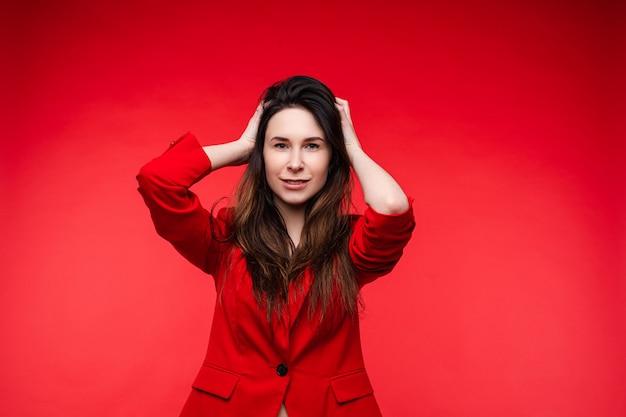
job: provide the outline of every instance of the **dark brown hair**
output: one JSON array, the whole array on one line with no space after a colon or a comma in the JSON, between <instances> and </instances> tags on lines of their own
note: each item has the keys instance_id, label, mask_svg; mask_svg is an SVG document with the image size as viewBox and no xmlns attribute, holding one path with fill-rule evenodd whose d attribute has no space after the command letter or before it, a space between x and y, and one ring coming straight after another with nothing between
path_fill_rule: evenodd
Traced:
<instances>
[{"instance_id":1,"label":"dark brown hair","mask_svg":"<svg viewBox=\"0 0 626 417\"><path fill-rule=\"evenodd\" d=\"M264 110L260 121L254 150L236 192L231 240L243 250L252 279L254 292L258 304L264 308L270 320L275 312L280 316L287 303L289 284L293 281L297 291L301 291L303 274L306 268L311 268L313 282L310 290L309 315L319 312L321 321L328 316L335 316L347 313L353 316L357 309L358 288L348 250L348 242L352 230L349 214L352 180L349 158L346 150L339 112L335 106L335 97L329 88L317 80L307 76L295 76L274 84L263 95ZM274 201L272 192L267 182L263 154L265 135L269 120L280 110L296 107L310 111L324 133L331 150L327 179L323 188L307 202L304 226L298 247L295 247L288 234L285 223Z\"/></svg>"}]
</instances>

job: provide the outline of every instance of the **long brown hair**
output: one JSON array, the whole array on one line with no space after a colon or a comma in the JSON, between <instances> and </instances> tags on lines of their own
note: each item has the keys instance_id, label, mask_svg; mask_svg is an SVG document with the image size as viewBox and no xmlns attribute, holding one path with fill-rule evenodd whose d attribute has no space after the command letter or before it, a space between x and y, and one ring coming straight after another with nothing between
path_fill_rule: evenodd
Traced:
<instances>
[{"instance_id":1,"label":"long brown hair","mask_svg":"<svg viewBox=\"0 0 626 417\"><path fill-rule=\"evenodd\" d=\"M335 104L335 97L328 87L317 80L304 76L295 76L273 85L264 92L263 103L264 109L259 125L255 146L246 169L236 191L231 239L243 251L252 279L254 294L260 306L264 308L271 321L273 313L280 314L286 306L290 281L294 281L296 290L302 291L301 283L305 268L311 269L313 281L310 291L309 313L312 317L318 311L321 319L347 313L353 316L357 311L358 287L348 251L348 242L352 231L349 213L352 182L349 158L345 146L340 116ZM263 151L266 130L270 118L281 110L298 106L311 112L322 129L331 148L331 156L326 184L316 195L307 202L304 225L298 247L294 245L289 237L285 223L274 201L272 193L266 179Z\"/></svg>"}]
</instances>

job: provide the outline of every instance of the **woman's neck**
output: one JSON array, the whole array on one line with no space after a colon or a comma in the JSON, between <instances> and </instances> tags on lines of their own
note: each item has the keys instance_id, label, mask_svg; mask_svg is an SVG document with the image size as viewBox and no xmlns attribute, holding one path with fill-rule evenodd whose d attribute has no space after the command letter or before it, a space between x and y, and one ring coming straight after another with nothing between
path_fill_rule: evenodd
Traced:
<instances>
[{"instance_id":1,"label":"woman's neck","mask_svg":"<svg viewBox=\"0 0 626 417\"><path fill-rule=\"evenodd\" d=\"M305 212L306 208L303 206L301 207L279 207L280 212L283 217L288 234L296 248L299 244L301 235L304 226L305 218Z\"/></svg>"}]
</instances>

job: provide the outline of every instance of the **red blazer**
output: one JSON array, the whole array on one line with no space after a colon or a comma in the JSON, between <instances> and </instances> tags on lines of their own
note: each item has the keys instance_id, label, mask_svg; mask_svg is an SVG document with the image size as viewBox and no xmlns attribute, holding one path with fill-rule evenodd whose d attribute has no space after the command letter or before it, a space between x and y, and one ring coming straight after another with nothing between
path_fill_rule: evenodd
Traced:
<instances>
[{"instance_id":1,"label":"red blazer","mask_svg":"<svg viewBox=\"0 0 626 417\"><path fill-rule=\"evenodd\" d=\"M349 417L377 417L381 415L363 362L358 319L346 318L320 326L316 317L309 318L307 308L307 292L314 277L306 271L304 278L304 292L290 290L288 306L282 320L272 320L271 329L265 313L259 309L253 295L251 278L241 251L223 239L229 220L229 210L223 208L213 219L189 187L211 171L211 163L194 135L187 134L172 144L165 153L142 167L138 176L139 190L150 210L157 232L166 239L188 260L214 278L218 300L216 304L206 358L192 386L192 391L181 413L183 417L201 416L230 417L246 416L276 417L283 401L290 417L315 417L326 416ZM355 216L349 250L360 286L392 271L410 237L414 224L412 209L403 214L392 216L379 214L369 207L362 216Z\"/></svg>"}]
</instances>

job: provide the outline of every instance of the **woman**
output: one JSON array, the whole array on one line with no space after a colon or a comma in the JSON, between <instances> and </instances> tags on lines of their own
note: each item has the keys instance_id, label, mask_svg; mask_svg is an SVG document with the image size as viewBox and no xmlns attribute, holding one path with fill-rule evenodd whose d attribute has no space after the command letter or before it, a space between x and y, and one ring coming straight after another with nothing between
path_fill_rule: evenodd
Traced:
<instances>
[{"instance_id":1,"label":"woman","mask_svg":"<svg viewBox=\"0 0 626 417\"><path fill-rule=\"evenodd\" d=\"M399 259L415 225L409 200L395 180L363 151L352 126L348 102L335 97L325 85L310 77L296 76L269 87L240 139L224 144L202 147L191 133L173 142L164 154L145 165L138 174L139 190L151 212L157 232L174 246L183 256L214 278L218 297L205 361L180 416L256 416L260 417L381 416L363 363L358 322L358 292L363 285L389 272ZM234 206L213 213L204 209L189 188L215 169L249 163L235 194ZM359 179L368 207L363 215L350 215L351 166Z\"/></svg>"}]
</instances>

